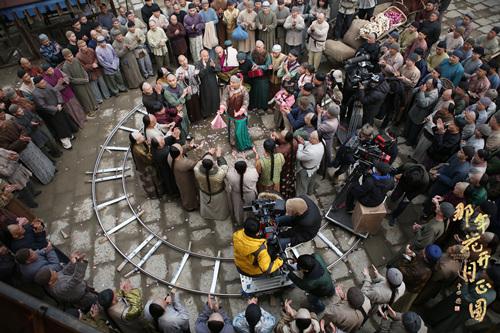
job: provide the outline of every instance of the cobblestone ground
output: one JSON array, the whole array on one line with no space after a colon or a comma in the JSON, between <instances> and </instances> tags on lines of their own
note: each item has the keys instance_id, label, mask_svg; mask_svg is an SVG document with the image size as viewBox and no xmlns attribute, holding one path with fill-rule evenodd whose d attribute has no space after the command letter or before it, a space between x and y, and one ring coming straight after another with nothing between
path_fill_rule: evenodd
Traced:
<instances>
[{"instance_id":1,"label":"cobblestone ground","mask_svg":"<svg viewBox=\"0 0 500 333\"><path fill-rule=\"evenodd\" d=\"M51 184L41 187L43 193L36 213L44 218L49 229L51 241L65 251L81 250L86 252L89 258L88 281L98 290L110 287L117 287L123 276L131 267L127 265L120 274L116 269L123 259L103 236L92 208L91 189L86 172L93 170L99 147L116 123L135 105L140 103L140 92L136 90L104 102L97 119L89 121L84 130L79 133L73 150L65 152L57 164L59 172ZM145 211L143 218L149 227L181 246L186 247L188 242L192 239L194 251L214 255L219 248L224 256L231 256L230 240L232 231L228 220L218 223L204 221L197 213L186 213L173 202L148 200L138 185L133 176L127 180L127 189L135 194L131 199L134 205L139 206ZM363 268L373 263L381 268L387 259L401 248L406 242L405 234L409 228L405 226L390 228L384 221L382 230L376 235L361 243L357 249L334 267L332 274L336 281L347 288L360 284ZM477 27L472 34L476 37L487 32L500 21L500 10L498 0L462 0L452 2L444 19L443 31L458 17L467 11L474 12ZM178 281L204 290L208 290L211 280L213 262L200 262L187 265ZM157 276L167 278L174 270L181 257L159 251L146 264L145 269ZM279 316L280 298L292 298L296 307L305 301L304 293L296 289L289 289L271 296L262 297L264 307ZM147 233L139 227L129 227L113 237L122 251L127 252L136 247ZM142 288L145 299L161 295L167 292L167 287L144 275L136 274L131 277L133 285ZM328 209L338 188L327 179L319 181L314 198L323 210ZM263 139L272 127L272 117L267 115L260 120L252 116L252 136L260 148ZM353 243L356 237L339 228L330 228L323 233L345 252ZM207 297L182 292L182 298L190 312L192 324ZM224 290L235 292L239 287L238 277L235 271L223 266L219 283ZM103 211L103 223L107 229L130 216L121 211L122 206L118 205ZM324 245L313 241L302 246L299 252L304 253L316 251L321 253L329 263L336 258ZM225 310L233 315L244 308L244 300L233 298L222 301ZM98 200L112 199L121 189L111 184L103 190L97 192ZM102 163L108 167L116 166L119 160L105 153ZM14 77L13 69L3 70L6 75L0 78L1 83L9 84ZM415 218L418 209L410 207L405 213L409 226ZM373 332L377 322L372 319L363 328L362 332ZM206 129L193 130L196 138L204 138ZM400 144L400 155L403 159L409 152L406 146ZM329 65L323 64L327 70ZM366 250L374 248L378 251Z\"/></svg>"}]
</instances>

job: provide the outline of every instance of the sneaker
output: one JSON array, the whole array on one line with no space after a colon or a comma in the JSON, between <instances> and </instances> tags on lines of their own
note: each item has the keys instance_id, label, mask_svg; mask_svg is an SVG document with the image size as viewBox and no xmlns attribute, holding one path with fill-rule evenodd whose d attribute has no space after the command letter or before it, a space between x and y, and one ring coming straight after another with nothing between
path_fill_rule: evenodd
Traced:
<instances>
[{"instance_id":1,"label":"sneaker","mask_svg":"<svg viewBox=\"0 0 500 333\"><path fill-rule=\"evenodd\" d=\"M72 149L72 145L70 139L71 138L64 138L60 139L60 140L64 149L68 150Z\"/></svg>"}]
</instances>

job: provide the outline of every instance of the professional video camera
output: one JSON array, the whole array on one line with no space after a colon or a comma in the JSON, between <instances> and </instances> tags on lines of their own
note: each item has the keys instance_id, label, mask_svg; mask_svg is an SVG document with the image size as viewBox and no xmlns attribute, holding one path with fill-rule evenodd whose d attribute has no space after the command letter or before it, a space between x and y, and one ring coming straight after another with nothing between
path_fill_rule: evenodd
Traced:
<instances>
[{"instance_id":1,"label":"professional video camera","mask_svg":"<svg viewBox=\"0 0 500 333\"><path fill-rule=\"evenodd\" d=\"M374 67L370 60L370 56L367 54L360 54L352 58L347 60L345 65L346 77L346 86L351 89L358 88L360 82L365 85L371 80L373 75L372 71Z\"/></svg>"},{"instance_id":2,"label":"professional video camera","mask_svg":"<svg viewBox=\"0 0 500 333\"><path fill-rule=\"evenodd\" d=\"M252 212L255 217L259 220L260 224L260 236L264 237L268 240L272 240L276 237L277 229L277 224L275 221L276 217L283 215L285 212L285 201L281 199L272 200L270 199L257 199L252 202L252 205L243 207L244 211Z\"/></svg>"}]
</instances>

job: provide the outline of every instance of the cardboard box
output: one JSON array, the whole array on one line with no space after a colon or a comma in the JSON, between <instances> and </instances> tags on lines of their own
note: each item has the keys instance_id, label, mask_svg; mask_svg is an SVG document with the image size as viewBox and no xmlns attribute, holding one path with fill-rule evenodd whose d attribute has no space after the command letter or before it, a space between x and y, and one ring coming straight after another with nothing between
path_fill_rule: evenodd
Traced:
<instances>
[{"instance_id":1,"label":"cardboard box","mask_svg":"<svg viewBox=\"0 0 500 333\"><path fill-rule=\"evenodd\" d=\"M367 207L362 205L357 201L352 216L352 221L354 230L359 233L365 233L376 234L378 231L385 216L386 216L387 212L384 202L376 207Z\"/></svg>"}]
</instances>

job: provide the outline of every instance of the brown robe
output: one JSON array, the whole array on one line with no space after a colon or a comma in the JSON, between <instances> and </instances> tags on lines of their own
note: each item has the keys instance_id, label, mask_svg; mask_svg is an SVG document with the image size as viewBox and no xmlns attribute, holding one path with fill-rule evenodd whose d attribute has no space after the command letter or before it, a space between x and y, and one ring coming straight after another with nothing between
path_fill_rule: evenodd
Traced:
<instances>
[{"instance_id":1,"label":"brown robe","mask_svg":"<svg viewBox=\"0 0 500 333\"><path fill-rule=\"evenodd\" d=\"M170 24L165 30L167 36L169 40L174 54L177 62L177 57L180 55L186 55L187 53L186 31L183 24L177 23L176 25ZM179 29L179 33L176 36L175 31Z\"/></svg>"},{"instance_id":2,"label":"brown robe","mask_svg":"<svg viewBox=\"0 0 500 333\"><path fill-rule=\"evenodd\" d=\"M198 191L196 187L194 169L197 163L197 161L190 159L186 157L179 158L175 161L173 170L175 179L180 193L181 201L182 206L185 210L190 211L197 209L199 205L198 195ZM169 165L172 166L172 159L169 155L168 160Z\"/></svg>"}]
</instances>

